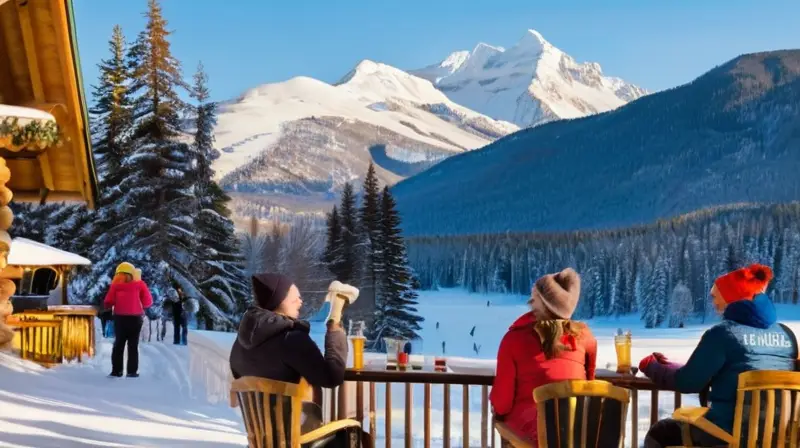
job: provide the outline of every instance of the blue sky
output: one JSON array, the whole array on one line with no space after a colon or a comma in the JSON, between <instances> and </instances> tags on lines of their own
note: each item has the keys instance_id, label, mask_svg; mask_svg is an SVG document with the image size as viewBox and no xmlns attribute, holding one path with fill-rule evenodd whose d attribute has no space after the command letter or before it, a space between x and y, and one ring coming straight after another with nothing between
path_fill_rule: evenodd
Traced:
<instances>
[{"instance_id":1,"label":"blue sky","mask_svg":"<svg viewBox=\"0 0 800 448\"><path fill-rule=\"evenodd\" d=\"M162 5L172 31L173 54L181 60L188 79L201 59L209 73L213 100L234 98L250 87L303 75L334 83L362 59L372 59L404 69L417 68L437 62L453 51L472 49L479 41L510 48L528 28L539 30L546 39L580 61L600 62L606 74L618 76L655 91L686 83L709 69L742 53L800 47L800 1L796 0L548 0L402 0L294 0L162 0ZM74 0L85 83L94 84L97 78L97 63L108 56L107 43L113 26L119 23L130 41L143 28L147 0Z\"/></svg>"}]
</instances>

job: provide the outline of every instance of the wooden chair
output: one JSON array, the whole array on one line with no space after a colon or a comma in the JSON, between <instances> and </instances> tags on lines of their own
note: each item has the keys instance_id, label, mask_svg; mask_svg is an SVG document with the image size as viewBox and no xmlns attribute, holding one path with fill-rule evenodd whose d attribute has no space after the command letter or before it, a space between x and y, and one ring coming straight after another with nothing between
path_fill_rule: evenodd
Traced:
<instances>
[{"instance_id":1,"label":"wooden chair","mask_svg":"<svg viewBox=\"0 0 800 448\"><path fill-rule=\"evenodd\" d=\"M541 386L534 390L534 398L538 411L538 446L552 448L600 448L623 447L627 409L630 397L629 391L604 381L571 380ZM500 435L502 446L509 446L517 448L529 448L531 444L518 436L499 421L495 426Z\"/></svg>"},{"instance_id":2,"label":"wooden chair","mask_svg":"<svg viewBox=\"0 0 800 448\"><path fill-rule=\"evenodd\" d=\"M702 407L690 407L677 409L673 415L674 419L684 423L682 435L684 447L692 447L689 431L689 425L693 425L709 434L727 443L730 448L746 447L751 448L761 447L792 448L800 446L800 372L778 371L752 371L743 373L739 376L737 398L734 419L734 431L732 435L705 419L708 408Z\"/></svg>"},{"instance_id":3,"label":"wooden chair","mask_svg":"<svg viewBox=\"0 0 800 448\"><path fill-rule=\"evenodd\" d=\"M332 422L305 434L301 434L301 417L304 398L308 396L310 389L304 380L299 384L286 383L255 377L243 377L233 381L231 388L231 407L239 407L242 413L250 448L312 448L339 437L347 438L351 447L360 447L360 423L354 420L341 420Z\"/></svg>"},{"instance_id":4,"label":"wooden chair","mask_svg":"<svg viewBox=\"0 0 800 448\"><path fill-rule=\"evenodd\" d=\"M529 442L518 435L514 432L505 424L501 421L496 421L494 425L500 436L501 442L501 448L532 448L532 446Z\"/></svg>"}]
</instances>

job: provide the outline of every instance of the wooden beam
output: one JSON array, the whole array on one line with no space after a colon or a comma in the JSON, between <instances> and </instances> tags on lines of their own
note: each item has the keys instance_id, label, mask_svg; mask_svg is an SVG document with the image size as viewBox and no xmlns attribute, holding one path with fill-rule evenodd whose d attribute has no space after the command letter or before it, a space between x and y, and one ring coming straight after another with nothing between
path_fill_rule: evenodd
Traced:
<instances>
[{"instance_id":1,"label":"wooden beam","mask_svg":"<svg viewBox=\"0 0 800 448\"><path fill-rule=\"evenodd\" d=\"M35 101L40 102L45 102L45 95L37 55L37 51L29 10L28 2L15 1L16 8L20 23L25 51L28 62L28 67Z\"/></svg>"},{"instance_id":2,"label":"wooden beam","mask_svg":"<svg viewBox=\"0 0 800 448\"><path fill-rule=\"evenodd\" d=\"M80 99L77 69L74 62L73 51L70 36L70 29L68 21L68 13L64 1L51 1L51 15L59 60L66 98L66 104L72 119L69 127L71 140L69 145L72 150L75 169L75 173L80 191L92 209L94 204L89 183L91 174L85 148L90 143L85 140L85 123Z\"/></svg>"},{"instance_id":3,"label":"wooden beam","mask_svg":"<svg viewBox=\"0 0 800 448\"><path fill-rule=\"evenodd\" d=\"M43 183L45 188L49 190L55 190L54 186L52 170L51 169L50 160L48 155L49 149L43 152L37 156L41 172Z\"/></svg>"}]
</instances>

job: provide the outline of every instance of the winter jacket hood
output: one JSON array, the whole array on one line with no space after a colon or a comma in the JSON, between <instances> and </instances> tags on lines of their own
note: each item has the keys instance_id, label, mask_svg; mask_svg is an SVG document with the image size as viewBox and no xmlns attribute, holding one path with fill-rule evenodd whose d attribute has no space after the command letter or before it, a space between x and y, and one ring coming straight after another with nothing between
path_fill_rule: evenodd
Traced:
<instances>
[{"instance_id":1,"label":"winter jacket hood","mask_svg":"<svg viewBox=\"0 0 800 448\"><path fill-rule=\"evenodd\" d=\"M731 303L726 308L723 315L724 319L755 328L766 329L773 325L777 322L777 312L773 303L766 294L758 294L751 300L743 300Z\"/></svg>"},{"instance_id":2,"label":"winter jacket hood","mask_svg":"<svg viewBox=\"0 0 800 448\"><path fill-rule=\"evenodd\" d=\"M262 308L252 307L244 314L239 327L237 339L243 348L248 350L259 346L263 344L267 341L278 336L282 336L290 330L298 330L309 334L310 326L307 322L293 319Z\"/></svg>"}]
</instances>

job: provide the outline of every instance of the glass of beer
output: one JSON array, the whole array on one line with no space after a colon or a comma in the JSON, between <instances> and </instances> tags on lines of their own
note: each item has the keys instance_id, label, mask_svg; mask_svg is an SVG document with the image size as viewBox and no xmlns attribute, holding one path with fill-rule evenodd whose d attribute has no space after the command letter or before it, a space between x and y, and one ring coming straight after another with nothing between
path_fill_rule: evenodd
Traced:
<instances>
[{"instance_id":1,"label":"glass of beer","mask_svg":"<svg viewBox=\"0 0 800 448\"><path fill-rule=\"evenodd\" d=\"M365 321L355 321L357 322L350 321L349 336L353 349L353 368L359 370L364 368L364 351L366 339L364 333Z\"/></svg>"},{"instance_id":2,"label":"glass of beer","mask_svg":"<svg viewBox=\"0 0 800 448\"><path fill-rule=\"evenodd\" d=\"M620 328L616 336L615 334L614 341L617 358L617 373L626 374L631 373L631 353L632 339L630 329L624 334Z\"/></svg>"}]
</instances>

